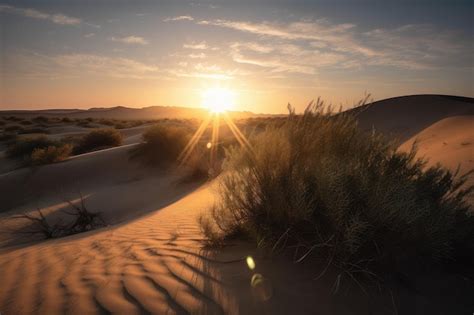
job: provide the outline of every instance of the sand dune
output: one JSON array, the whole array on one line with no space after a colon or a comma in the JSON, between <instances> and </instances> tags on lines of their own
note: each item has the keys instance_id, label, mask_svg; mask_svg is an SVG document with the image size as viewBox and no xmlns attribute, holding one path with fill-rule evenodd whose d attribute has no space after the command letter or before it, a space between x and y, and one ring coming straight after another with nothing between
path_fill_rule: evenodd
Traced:
<instances>
[{"instance_id":1,"label":"sand dune","mask_svg":"<svg viewBox=\"0 0 474 315\"><path fill-rule=\"evenodd\" d=\"M19 169L0 176L0 313L5 314L147 314L389 314L393 313L408 314L420 312L432 314L470 313L474 306L455 302L459 299L467 301L472 290L472 283L455 274L413 275L414 284L409 286L386 284L392 291L379 291L377 287L369 296L361 292L354 283L346 285L337 296L333 294L334 274L314 282L314 266L296 265L286 257L272 256L247 243L232 243L224 249L206 249L197 219L200 214L206 213L214 201L215 181L204 185L182 182L178 173L145 167L128 157L134 143L120 147L79 155L64 162L33 169ZM402 101L400 116L391 115L391 105L369 108L360 114L363 123L378 126L386 121L386 132L399 132L407 138L401 149L407 149L416 138L419 142L420 155L430 157L430 163L439 162L453 169L461 162L463 170L472 167L473 124L474 116L468 116L473 104L457 99L447 99L454 107L442 109L445 97L431 96L434 100L434 114L427 113L424 120L422 110ZM21 237L8 231L21 230L26 223L9 219L12 215L42 207L51 221L61 217L61 209L68 207L64 200L77 200L79 191L83 194L87 207L93 211L101 211L109 226L98 230L47 241L29 235ZM124 130L126 139L134 139L140 136L142 129ZM256 261L256 268L252 270L245 263L249 255ZM397 122L388 122L387 117L403 119ZM252 277L260 277L261 281L252 285ZM399 309L393 309L393 298Z\"/></svg>"},{"instance_id":2,"label":"sand dune","mask_svg":"<svg viewBox=\"0 0 474 315\"><path fill-rule=\"evenodd\" d=\"M203 249L203 237L196 222L197 216L213 203L213 188L208 185L189 194L171 205L158 209L139 219L116 226L55 240L39 242L25 246L11 246L0 250L0 308L4 314L99 314L104 313L137 314L343 314L392 313L390 294L376 291L370 297L364 294L353 285L346 287L344 295L332 295L333 277L314 282L315 273L302 264L297 266L283 257L270 257L246 244L236 244L219 251ZM426 295L413 289L403 288L395 292L396 296L406 296L406 301L400 304L399 309L403 314L412 312L414 307L428 311L432 314L441 314L448 311L444 304L451 305L460 294L465 294L470 291L466 284L444 294L442 301L437 294ZM248 269L245 259L248 255L254 258L256 265L254 270ZM258 274L262 282L251 284L254 276Z\"/></svg>"},{"instance_id":3,"label":"sand dune","mask_svg":"<svg viewBox=\"0 0 474 315\"><path fill-rule=\"evenodd\" d=\"M375 102L359 108L352 110L357 116L361 127L367 129L374 129L387 135L399 139L401 144L431 125L445 118L464 115L474 115L474 99L465 97L448 96L438 95L414 95L408 96L396 97Z\"/></svg>"},{"instance_id":4,"label":"sand dune","mask_svg":"<svg viewBox=\"0 0 474 315\"><path fill-rule=\"evenodd\" d=\"M408 151L416 140L418 150L417 155L422 158L427 159L428 166L433 165L440 164L454 172L459 168L460 175L474 169L474 115L465 115L463 116L455 116L443 119L423 130L408 140L399 147L402 150ZM474 176L471 176L467 184L474 185ZM474 196L471 196L470 203L474 206Z\"/></svg>"},{"instance_id":5,"label":"sand dune","mask_svg":"<svg viewBox=\"0 0 474 315\"><path fill-rule=\"evenodd\" d=\"M456 116L443 119L423 130L401 145L400 149L409 150L414 142L417 141L418 152L419 156L427 158L430 166L437 163L454 170L460 165L460 172L466 172L474 167L474 115Z\"/></svg>"}]
</instances>

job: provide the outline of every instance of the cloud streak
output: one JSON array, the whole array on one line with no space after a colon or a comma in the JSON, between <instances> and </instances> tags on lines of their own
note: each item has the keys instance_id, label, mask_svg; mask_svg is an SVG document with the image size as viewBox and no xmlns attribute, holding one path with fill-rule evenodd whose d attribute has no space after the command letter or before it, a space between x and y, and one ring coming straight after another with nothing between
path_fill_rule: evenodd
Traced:
<instances>
[{"instance_id":1,"label":"cloud streak","mask_svg":"<svg viewBox=\"0 0 474 315\"><path fill-rule=\"evenodd\" d=\"M148 64L134 59L122 57L114 57L102 55L81 53L76 53L53 55L45 55L34 53L21 53L14 55L8 55L5 69L5 75L9 77L50 78L77 78L89 76L129 79L160 79L160 71L159 67L153 64Z\"/></svg>"},{"instance_id":2,"label":"cloud streak","mask_svg":"<svg viewBox=\"0 0 474 315\"><path fill-rule=\"evenodd\" d=\"M46 13L35 9L27 8L22 8L16 7L9 5L0 5L0 12L4 12L8 13L17 14L25 17L42 20L47 20L53 23L61 25L78 25L82 23L82 20L78 18L65 15L60 13L52 14Z\"/></svg>"},{"instance_id":3,"label":"cloud streak","mask_svg":"<svg viewBox=\"0 0 474 315\"><path fill-rule=\"evenodd\" d=\"M183 16L170 17L166 18L163 20L164 22L177 21L192 21L195 19L191 16L187 15L181 15Z\"/></svg>"},{"instance_id":4,"label":"cloud streak","mask_svg":"<svg viewBox=\"0 0 474 315\"><path fill-rule=\"evenodd\" d=\"M441 64L446 65L456 65L456 60L464 58L473 52L471 48L454 40L455 35L447 31L440 31L429 25L406 25L393 29L378 29L362 32L356 25L347 23L339 24L333 24L324 19L314 20L304 20L287 23L278 23L265 21L256 22L217 19L196 21L197 25L204 25L230 29L236 31L255 35L257 39L247 42L238 42L231 45L231 55L235 62L268 68L275 72L284 71L309 74L316 73L317 68L331 66L335 69L360 68L368 66L384 66L418 70L435 68Z\"/></svg>"},{"instance_id":5,"label":"cloud streak","mask_svg":"<svg viewBox=\"0 0 474 315\"><path fill-rule=\"evenodd\" d=\"M149 41L142 37L131 35L133 36L119 37L111 37L110 40L115 42L119 42L125 44L134 45L148 45L149 43Z\"/></svg>"}]
</instances>

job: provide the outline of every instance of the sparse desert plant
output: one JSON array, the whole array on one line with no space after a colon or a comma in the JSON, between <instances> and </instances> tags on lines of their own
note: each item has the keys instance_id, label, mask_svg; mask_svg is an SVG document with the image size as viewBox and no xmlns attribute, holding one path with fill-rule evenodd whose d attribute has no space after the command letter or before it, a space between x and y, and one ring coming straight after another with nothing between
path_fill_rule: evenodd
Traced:
<instances>
[{"instance_id":1,"label":"sparse desert plant","mask_svg":"<svg viewBox=\"0 0 474 315\"><path fill-rule=\"evenodd\" d=\"M33 122L40 123L47 123L49 122L49 118L45 116L37 116L32 119Z\"/></svg>"},{"instance_id":2,"label":"sparse desert plant","mask_svg":"<svg viewBox=\"0 0 474 315\"><path fill-rule=\"evenodd\" d=\"M100 119L99 122L101 124L109 126L113 126L115 123L115 121L111 119Z\"/></svg>"},{"instance_id":3,"label":"sparse desert plant","mask_svg":"<svg viewBox=\"0 0 474 315\"><path fill-rule=\"evenodd\" d=\"M205 234L217 244L227 237L239 235L256 241L259 245L275 250L294 249L298 263L309 257L324 258L328 262L321 275L330 267L340 270L340 275L351 277L362 275L376 277L374 271L389 271L403 264L429 263L455 257L459 248L471 251L474 238L474 217L468 214L469 206L465 199L474 189L465 185L469 174L458 176L439 166L427 167L425 162L415 157L416 147L407 153L398 151L396 144L385 139L377 133L367 133L358 128L356 120L347 113L332 114L319 102L308 107L303 115L296 115L291 107L289 115L281 126L270 125L262 132L250 138L251 147L228 149L225 171L221 176L219 199L208 217L200 218Z\"/></svg>"},{"instance_id":4,"label":"sparse desert plant","mask_svg":"<svg viewBox=\"0 0 474 315\"><path fill-rule=\"evenodd\" d=\"M24 118L19 117L15 116L10 116L8 117L4 117L5 120L14 121L20 121L24 119Z\"/></svg>"},{"instance_id":5,"label":"sparse desert plant","mask_svg":"<svg viewBox=\"0 0 474 315\"><path fill-rule=\"evenodd\" d=\"M87 209L83 196L81 194L79 205L75 204L70 201L67 201L71 209L70 211L64 210L60 212L74 218L68 222L70 223L63 223L61 220L53 224L51 224L43 213L41 209L37 209L36 212L30 213L25 213L13 216L12 219L17 219L28 220L30 224L27 229L17 233L38 235L39 234L43 235L46 239L62 237L89 231L106 226L106 224L100 213L91 211Z\"/></svg>"},{"instance_id":6,"label":"sparse desert plant","mask_svg":"<svg viewBox=\"0 0 474 315\"><path fill-rule=\"evenodd\" d=\"M67 123L71 123L73 120L71 118L67 117L63 117L61 120L62 122Z\"/></svg>"},{"instance_id":7,"label":"sparse desert plant","mask_svg":"<svg viewBox=\"0 0 474 315\"><path fill-rule=\"evenodd\" d=\"M25 130L24 129L22 126L16 125L9 125L4 128L5 133L6 132L11 133L20 133Z\"/></svg>"},{"instance_id":8,"label":"sparse desert plant","mask_svg":"<svg viewBox=\"0 0 474 315\"><path fill-rule=\"evenodd\" d=\"M32 125L33 123L31 121L27 120L24 120L19 123L22 125Z\"/></svg>"},{"instance_id":9,"label":"sparse desert plant","mask_svg":"<svg viewBox=\"0 0 474 315\"><path fill-rule=\"evenodd\" d=\"M21 134L48 134L50 133L46 128L42 127L32 127L30 128L25 128L17 133Z\"/></svg>"},{"instance_id":10,"label":"sparse desert plant","mask_svg":"<svg viewBox=\"0 0 474 315\"><path fill-rule=\"evenodd\" d=\"M83 153L121 145L123 141L123 138L120 132L115 129L111 128L104 129L97 129L92 131L85 135L80 139L78 144L73 148L74 154L81 154Z\"/></svg>"},{"instance_id":11,"label":"sparse desert plant","mask_svg":"<svg viewBox=\"0 0 474 315\"><path fill-rule=\"evenodd\" d=\"M56 146L59 144L55 141L51 140L44 136L37 136L35 137L27 137L18 139L12 144L8 147L6 152L6 156L10 158L17 158L28 159L31 155L35 149L44 149L50 146Z\"/></svg>"},{"instance_id":12,"label":"sparse desert plant","mask_svg":"<svg viewBox=\"0 0 474 315\"><path fill-rule=\"evenodd\" d=\"M76 123L77 126L87 128L94 128L95 126L90 121L86 120L78 120Z\"/></svg>"},{"instance_id":13,"label":"sparse desert plant","mask_svg":"<svg viewBox=\"0 0 474 315\"><path fill-rule=\"evenodd\" d=\"M159 123L148 128L144 133L142 137L142 143L133 151L132 156L138 158L151 165L167 165L178 162L178 157L188 143L190 138L190 134L186 128L174 126L166 126Z\"/></svg>"},{"instance_id":14,"label":"sparse desert plant","mask_svg":"<svg viewBox=\"0 0 474 315\"><path fill-rule=\"evenodd\" d=\"M68 158L72 151L72 145L68 144L64 144L59 146L49 146L45 148L36 148L32 153L30 159L30 163L33 165L41 165L54 163L62 161Z\"/></svg>"},{"instance_id":15,"label":"sparse desert plant","mask_svg":"<svg viewBox=\"0 0 474 315\"><path fill-rule=\"evenodd\" d=\"M16 134L8 133L1 133L0 136L0 141L3 142L7 143L7 145L9 145L14 142L15 142L16 136L17 138Z\"/></svg>"}]
</instances>

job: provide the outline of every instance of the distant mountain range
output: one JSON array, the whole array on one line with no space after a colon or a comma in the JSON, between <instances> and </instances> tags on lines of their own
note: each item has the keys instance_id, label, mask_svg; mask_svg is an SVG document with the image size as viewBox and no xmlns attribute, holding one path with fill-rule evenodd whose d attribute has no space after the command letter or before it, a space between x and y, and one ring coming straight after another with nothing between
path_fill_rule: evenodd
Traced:
<instances>
[{"instance_id":1,"label":"distant mountain range","mask_svg":"<svg viewBox=\"0 0 474 315\"><path fill-rule=\"evenodd\" d=\"M415 134L442 119L449 117L463 115L474 115L474 99L468 97L441 95L411 95L391 98L378 101L348 110L356 115L362 128L367 129L375 129L388 135L396 136L401 141L406 140ZM91 108L86 110L78 109L21 110L14 110L0 111L0 116L14 115L28 117L41 116L80 118L102 118L126 120L151 119L162 119L166 118L175 119L201 118L207 116L207 109L201 108L155 106L140 108L132 108L121 106L107 108ZM277 115L256 114L246 111L233 111L228 114L234 118L281 116Z\"/></svg>"},{"instance_id":2,"label":"distant mountain range","mask_svg":"<svg viewBox=\"0 0 474 315\"><path fill-rule=\"evenodd\" d=\"M175 119L182 119L201 118L207 115L207 110L203 108L177 107L157 106L153 106L141 108L133 108L121 106L107 108L91 108L86 110L80 109L59 109L37 110L14 110L0 111L0 116L14 115L27 117L36 116L60 117L81 118L101 118L125 120L152 119L162 119L166 118ZM255 114L251 112L243 111L230 111L228 114L234 118L244 118L262 116L268 115Z\"/></svg>"}]
</instances>

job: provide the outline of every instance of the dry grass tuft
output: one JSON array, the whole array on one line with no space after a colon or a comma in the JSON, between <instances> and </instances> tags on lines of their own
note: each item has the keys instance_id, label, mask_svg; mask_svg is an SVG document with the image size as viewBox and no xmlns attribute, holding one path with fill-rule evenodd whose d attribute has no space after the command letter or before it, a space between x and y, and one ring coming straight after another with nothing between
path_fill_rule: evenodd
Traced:
<instances>
[{"instance_id":1,"label":"dry grass tuft","mask_svg":"<svg viewBox=\"0 0 474 315\"><path fill-rule=\"evenodd\" d=\"M207 218L201 218L201 226L211 242L220 244L228 237L239 235L254 240L259 245L276 251L293 249L296 263L312 257L326 258L328 268L336 268L343 274L355 279L358 274L376 279L375 271L392 270L403 264L413 265L417 262L429 263L456 257L460 251L473 251L474 229L474 218L468 214L469 206L464 199L473 192L473 187L464 187L469 174L459 176L439 166L427 168L425 161L415 158L416 148L407 153L397 152L397 146L376 133L367 133L359 129L354 118L345 113L333 114L319 101L309 105L303 115L296 115L291 107L286 121L274 125L251 137L252 150L245 150L235 147L227 151L227 159L220 180L220 199Z\"/></svg>"},{"instance_id":2,"label":"dry grass tuft","mask_svg":"<svg viewBox=\"0 0 474 315\"><path fill-rule=\"evenodd\" d=\"M115 129L111 128L105 128L103 129L97 129L92 131L85 135L79 140L77 145L73 149L74 154L80 154L84 153L117 146L121 145L123 141L123 138L120 132Z\"/></svg>"}]
</instances>

